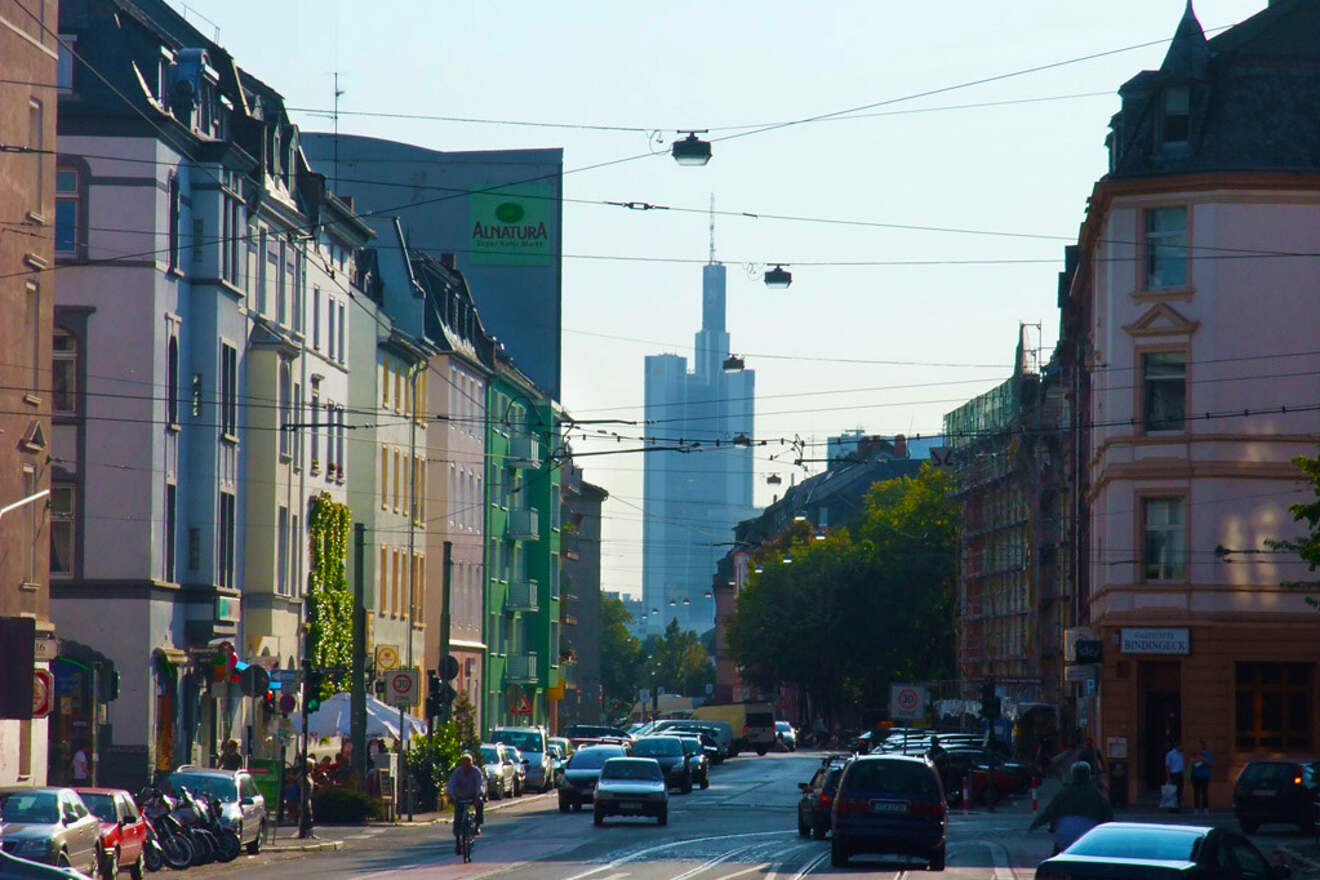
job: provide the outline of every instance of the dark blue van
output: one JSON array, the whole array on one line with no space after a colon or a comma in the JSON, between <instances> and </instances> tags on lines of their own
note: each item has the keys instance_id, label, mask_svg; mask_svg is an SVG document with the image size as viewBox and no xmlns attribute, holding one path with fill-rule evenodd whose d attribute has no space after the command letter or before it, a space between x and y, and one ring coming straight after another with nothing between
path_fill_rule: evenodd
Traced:
<instances>
[{"instance_id":1,"label":"dark blue van","mask_svg":"<svg viewBox=\"0 0 1320 880\"><path fill-rule=\"evenodd\" d=\"M945 867L947 807L939 775L931 763L923 758L894 755L862 756L848 764L841 777L831 813L832 840L831 861L835 867L846 866L850 856L863 853L913 856L929 860L929 870L942 871Z\"/></svg>"}]
</instances>

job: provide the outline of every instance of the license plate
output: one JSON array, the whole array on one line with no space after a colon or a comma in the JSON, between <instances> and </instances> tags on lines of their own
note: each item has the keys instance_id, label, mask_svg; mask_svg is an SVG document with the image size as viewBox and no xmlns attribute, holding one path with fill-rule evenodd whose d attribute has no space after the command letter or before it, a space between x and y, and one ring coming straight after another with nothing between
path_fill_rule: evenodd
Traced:
<instances>
[{"instance_id":1,"label":"license plate","mask_svg":"<svg viewBox=\"0 0 1320 880\"><path fill-rule=\"evenodd\" d=\"M1253 790L1252 795L1258 797L1274 797L1278 793L1272 789L1258 789Z\"/></svg>"},{"instance_id":2,"label":"license plate","mask_svg":"<svg viewBox=\"0 0 1320 880\"><path fill-rule=\"evenodd\" d=\"M872 811L878 813L907 813L909 806L907 802L877 801L872 801L871 804Z\"/></svg>"},{"instance_id":3,"label":"license plate","mask_svg":"<svg viewBox=\"0 0 1320 880\"><path fill-rule=\"evenodd\" d=\"M636 803L624 803L620 805L620 812L630 813L641 812L641 805Z\"/></svg>"}]
</instances>

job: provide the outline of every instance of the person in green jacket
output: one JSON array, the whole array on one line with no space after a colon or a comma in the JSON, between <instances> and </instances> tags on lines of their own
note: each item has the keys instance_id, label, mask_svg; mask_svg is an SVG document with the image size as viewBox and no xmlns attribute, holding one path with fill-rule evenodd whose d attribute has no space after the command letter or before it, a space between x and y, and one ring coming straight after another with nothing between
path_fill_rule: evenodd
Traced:
<instances>
[{"instance_id":1,"label":"person in green jacket","mask_svg":"<svg viewBox=\"0 0 1320 880\"><path fill-rule=\"evenodd\" d=\"M1091 765L1083 761L1077 761L1071 767L1071 780L1054 796L1046 807L1031 823L1029 831L1048 824L1055 835L1055 853L1062 851L1088 830L1096 825L1113 820L1114 816L1109 800L1093 783Z\"/></svg>"}]
</instances>

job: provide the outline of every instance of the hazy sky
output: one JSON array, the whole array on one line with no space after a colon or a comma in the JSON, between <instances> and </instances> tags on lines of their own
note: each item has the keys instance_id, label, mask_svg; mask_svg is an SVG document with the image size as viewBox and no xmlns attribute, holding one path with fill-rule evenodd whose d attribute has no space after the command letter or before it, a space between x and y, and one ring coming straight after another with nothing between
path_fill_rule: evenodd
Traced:
<instances>
[{"instance_id":1,"label":"hazy sky","mask_svg":"<svg viewBox=\"0 0 1320 880\"><path fill-rule=\"evenodd\" d=\"M404 2L400 0L190 0L190 20L224 44L243 66L281 92L291 107L330 108L333 70L341 73L341 131L403 140L442 150L527 147L564 147L566 199L564 218L563 401L576 418L641 417L643 355L667 351L689 354L700 319L700 268L709 247L705 208L713 192L718 210L891 224L887 227L723 216L716 220L716 257L729 265L729 325L734 347L757 372L757 438L816 440L854 426L881 434L938 432L942 414L1008 376L1019 322L1041 323L1044 360L1057 334L1056 281L1064 245L1074 240L1092 184L1106 170L1103 142L1121 83L1140 70L1158 67L1185 0L1113 0L1103 5L1052 0L916 2L523 2ZM640 590L642 461L638 454L583 458L588 478L606 487L602 587ZM678 128L712 128L714 159L704 168L680 168L665 153ZM1207 31L1236 23L1265 7L1265 0L1200 0L1195 9ZM619 131L353 116L362 111L621 127ZM738 126L789 121L881 102L858 118L822 121L725 140ZM783 447L758 449L758 504L772 500L764 476L804 472L768 457ZM795 280L788 291L768 292L759 279L765 262L789 264ZM642 202L696 210L642 212L601 205L603 201ZM325 117L294 113L303 129L330 130ZM1106 56L1011 77L1002 75L1107 52ZM659 154L603 168L573 170L653 150ZM627 447L610 438L609 446L573 441L579 451Z\"/></svg>"}]
</instances>

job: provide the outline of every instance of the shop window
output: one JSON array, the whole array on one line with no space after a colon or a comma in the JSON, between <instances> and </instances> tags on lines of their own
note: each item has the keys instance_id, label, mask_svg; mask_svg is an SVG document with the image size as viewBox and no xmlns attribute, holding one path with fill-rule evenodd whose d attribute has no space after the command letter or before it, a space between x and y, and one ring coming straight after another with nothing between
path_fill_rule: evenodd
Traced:
<instances>
[{"instance_id":1,"label":"shop window","mask_svg":"<svg viewBox=\"0 0 1320 880\"><path fill-rule=\"evenodd\" d=\"M1184 352L1145 353L1141 357L1143 408L1143 423L1145 431L1180 431L1184 429L1186 413L1186 356Z\"/></svg>"},{"instance_id":2,"label":"shop window","mask_svg":"<svg viewBox=\"0 0 1320 880\"><path fill-rule=\"evenodd\" d=\"M1182 581L1186 576L1185 498L1141 498L1144 536L1142 562L1145 581Z\"/></svg>"},{"instance_id":3,"label":"shop window","mask_svg":"<svg viewBox=\"0 0 1320 880\"><path fill-rule=\"evenodd\" d=\"M1150 291L1183 289L1186 285L1188 277L1187 209L1183 206L1149 209L1145 214L1145 288Z\"/></svg>"},{"instance_id":4,"label":"shop window","mask_svg":"<svg viewBox=\"0 0 1320 880\"><path fill-rule=\"evenodd\" d=\"M1295 750L1309 751L1312 745L1312 702L1314 663L1238 662L1235 668L1236 745L1239 749L1281 751Z\"/></svg>"}]
</instances>

